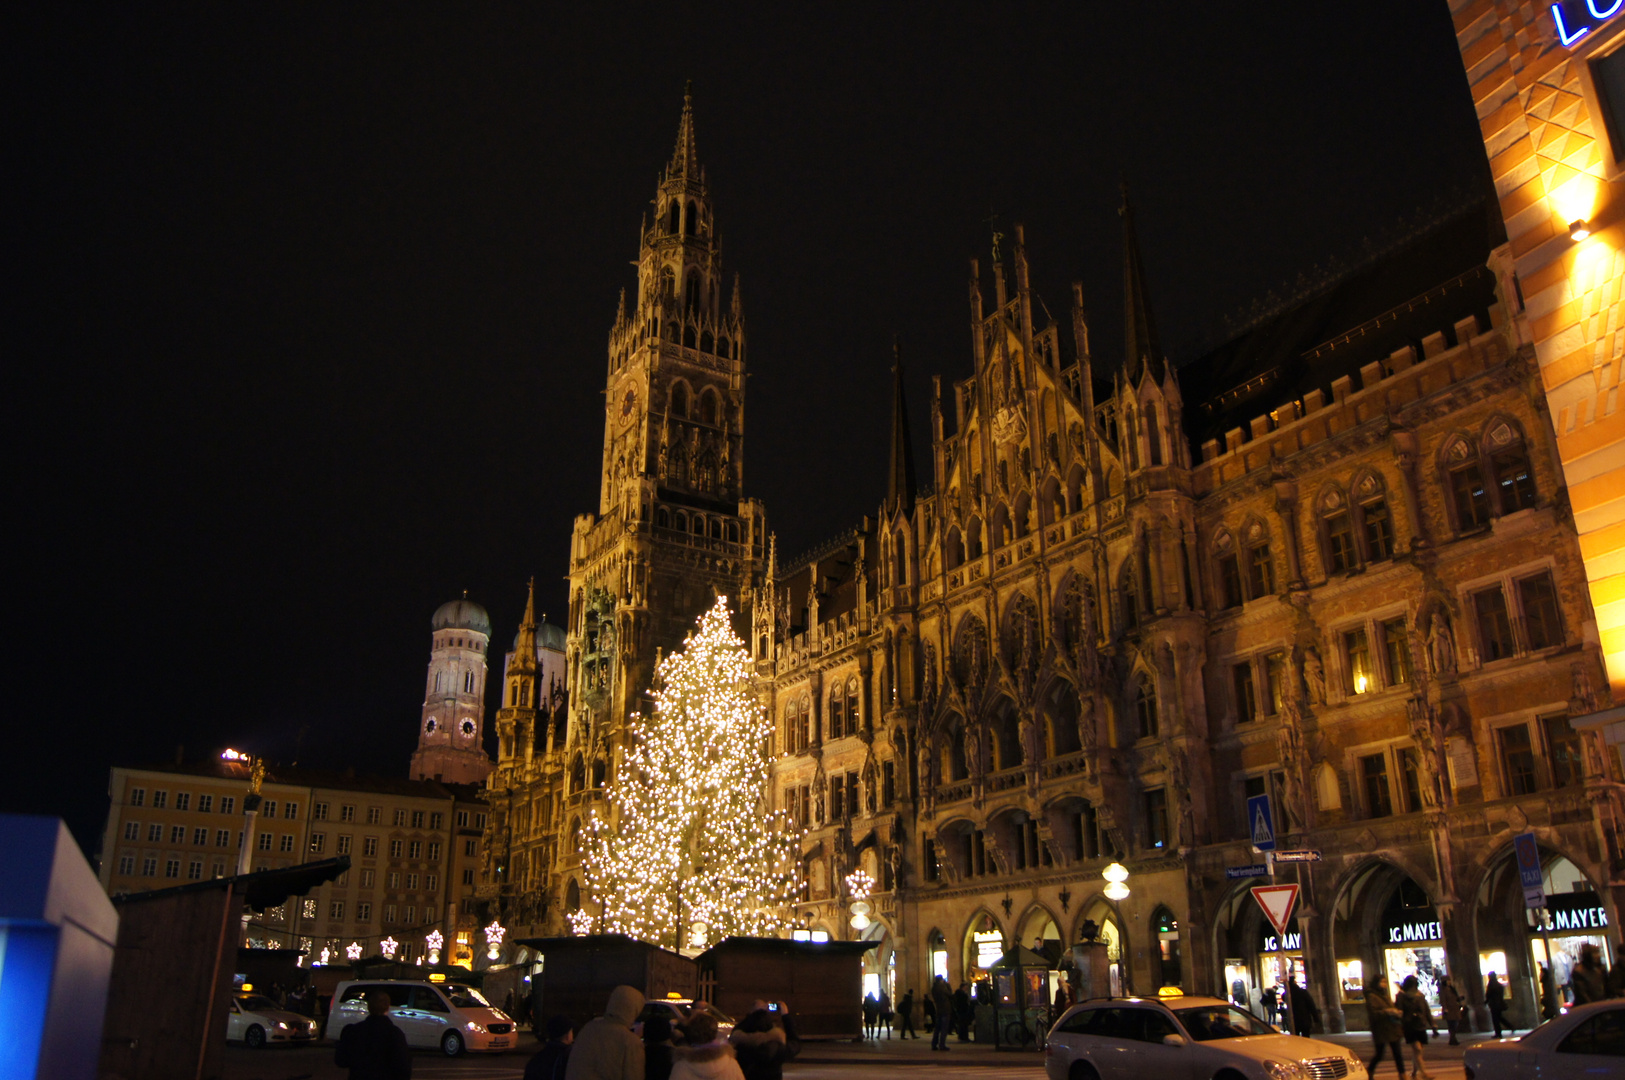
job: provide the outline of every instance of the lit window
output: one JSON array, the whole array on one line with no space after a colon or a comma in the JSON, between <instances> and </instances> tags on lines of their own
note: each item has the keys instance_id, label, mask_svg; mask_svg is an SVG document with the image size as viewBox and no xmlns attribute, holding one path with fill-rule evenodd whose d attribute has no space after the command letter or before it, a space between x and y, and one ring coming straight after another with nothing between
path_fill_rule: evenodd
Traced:
<instances>
[{"instance_id":1,"label":"lit window","mask_svg":"<svg viewBox=\"0 0 1625 1080\"><path fill-rule=\"evenodd\" d=\"M1350 680L1349 690L1355 694L1363 694L1376 688L1375 681L1372 676L1370 650L1365 628L1343 632L1344 651Z\"/></svg>"},{"instance_id":2,"label":"lit window","mask_svg":"<svg viewBox=\"0 0 1625 1080\"><path fill-rule=\"evenodd\" d=\"M310 833L310 852L314 854L322 854L325 850L325 833Z\"/></svg>"},{"instance_id":3,"label":"lit window","mask_svg":"<svg viewBox=\"0 0 1625 1080\"><path fill-rule=\"evenodd\" d=\"M305 898L301 904L301 913L303 918L308 919L315 919L317 912L317 900L313 898Z\"/></svg>"}]
</instances>

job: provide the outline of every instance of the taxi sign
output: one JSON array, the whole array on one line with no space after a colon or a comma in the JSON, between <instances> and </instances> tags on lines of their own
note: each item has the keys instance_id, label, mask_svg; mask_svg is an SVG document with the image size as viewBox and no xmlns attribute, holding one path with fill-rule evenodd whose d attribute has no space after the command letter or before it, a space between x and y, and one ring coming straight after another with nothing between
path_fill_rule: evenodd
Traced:
<instances>
[{"instance_id":1,"label":"taxi sign","mask_svg":"<svg viewBox=\"0 0 1625 1080\"><path fill-rule=\"evenodd\" d=\"M1159 998L1174 998L1184 996L1182 989L1176 986L1162 986L1157 993Z\"/></svg>"}]
</instances>

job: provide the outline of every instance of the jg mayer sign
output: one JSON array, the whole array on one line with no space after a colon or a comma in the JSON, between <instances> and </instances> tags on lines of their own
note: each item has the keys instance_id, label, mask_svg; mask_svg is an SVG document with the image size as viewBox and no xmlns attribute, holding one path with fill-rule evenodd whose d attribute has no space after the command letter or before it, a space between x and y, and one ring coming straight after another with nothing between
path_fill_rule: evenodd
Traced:
<instances>
[{"instance_id":1,"label":"jg mayer sign","mask_svg":"<svg viewBox=\"0 0 1625 1080\"><path fill-rule=\"evenodd\" d=\"M1572 47L1585 36L1625 10L1625 0L1559 0L1550 7L1551 19L1559 40L1564 47Z\"/></svg>"}]
</instances>

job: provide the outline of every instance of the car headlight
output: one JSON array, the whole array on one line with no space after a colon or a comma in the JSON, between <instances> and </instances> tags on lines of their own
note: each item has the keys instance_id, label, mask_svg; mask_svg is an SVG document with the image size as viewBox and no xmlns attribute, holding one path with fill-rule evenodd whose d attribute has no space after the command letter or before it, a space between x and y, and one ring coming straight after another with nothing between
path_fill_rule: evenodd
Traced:
<instances>
[{"instance_id":1,"label":"car headlight","mask_svg":"<svg viewBox=\"0 0 1625 1080\"><path fill-rule=\"evenodd\" d=\"M286 1022L276 1022L275 1027L277 1030L284 1031L288 1030L289 1026Z\"/></svg>"},{"instance_id":2,"label":"car headlight","mask_svg":"<svg viewBox=\"0 0 1625 1080\"><path fill-rule=\"evenodd\" d=\"M1273 1080L1305 1080L1305 1075L1298 1062L1266 1060L1262 1063L1268 1076Z\"/></svg>"},{"instance_id":3,"label":"car headlight","mask_svg":"<svg viewBox=\"0 0 1625 1080\"><path fill-rule=\"evenodd\" d=\"M1356 1056L1351 1054L1346 1057L1350 1074L1361 1073L1365 1072L1365 1064Z\"/></svg>"},{"instance_id":4,"label":"car headlight","mask_svg":"<svg viewBox=\"0 0 1625 1080\"><path fill-rule=\"evenodd\" d=\"M481 1033L486 1033L486 1030L484 1026L474 1021L468 1021L465 1026L470 1032Z\"/></svg>"}]
</instances>

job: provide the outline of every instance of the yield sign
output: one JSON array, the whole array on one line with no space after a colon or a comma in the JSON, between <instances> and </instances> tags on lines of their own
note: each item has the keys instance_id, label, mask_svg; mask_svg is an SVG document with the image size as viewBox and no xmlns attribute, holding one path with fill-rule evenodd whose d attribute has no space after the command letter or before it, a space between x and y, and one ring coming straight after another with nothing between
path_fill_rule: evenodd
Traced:
<instances>
[{"instance_id":1,"label":"yield sign","mask_svg":"<svg viewBox=\"0 0 1625 1080\"><path fill-rule=\"evenodd\" d=\"M1252 887L1250 891L1270 921L1282 941L1287 933L1287 924L1299 893L1299 885L1295 884L1276 885Z\"/></svg>"}]
</instances>

